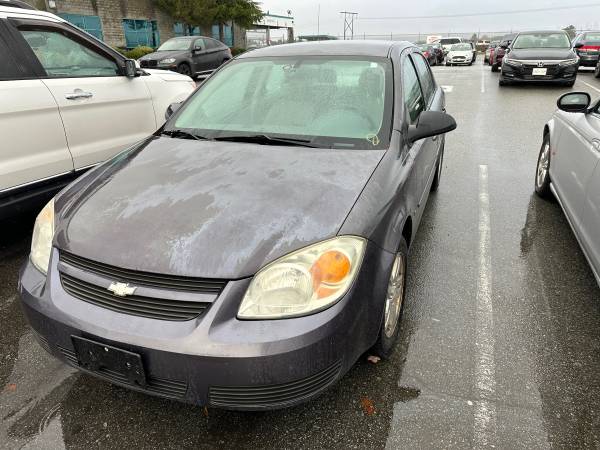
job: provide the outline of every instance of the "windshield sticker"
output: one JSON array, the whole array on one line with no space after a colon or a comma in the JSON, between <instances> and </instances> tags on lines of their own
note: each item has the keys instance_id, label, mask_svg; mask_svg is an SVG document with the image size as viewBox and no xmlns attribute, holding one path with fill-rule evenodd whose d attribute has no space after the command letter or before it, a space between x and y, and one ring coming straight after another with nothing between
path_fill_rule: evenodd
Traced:
<instances>
[{"instance_id":1,"label":"windshield sticker","mask_svg":"<svg viewBox=\"0 0 600 450\"><path fill-rule=\"evenodd\" d=\"M370 134L365 138L374 146L378 146L380 143L380 138L375 134Z\"/></svg>"}]
</instances>

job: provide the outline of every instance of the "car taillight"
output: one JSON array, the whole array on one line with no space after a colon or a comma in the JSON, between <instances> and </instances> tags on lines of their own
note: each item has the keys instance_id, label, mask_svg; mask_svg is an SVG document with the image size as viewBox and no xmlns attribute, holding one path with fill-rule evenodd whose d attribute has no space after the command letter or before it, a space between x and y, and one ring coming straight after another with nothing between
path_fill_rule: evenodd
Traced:
<instances>
[{"instance_id":1,"label":"car taillight","mask_svg":"<svg viewBox=\"0 0 600 450\"><path fill-rule=\"evenodd\" d=\"M577 49L581 52L595 51L599 51L600 50L600 46L594 45L585 45Z\"/></svg>"},{"instance_id":2,"label":"car taillight","mask_svg":"<svg viewBox=\"0 0 600 450\"><path fill-rule=\"evenodd\" d=\"M425 51L424 54L425 57L429 57L430 53L427 51Z\"/></svg>"}]
</instances>

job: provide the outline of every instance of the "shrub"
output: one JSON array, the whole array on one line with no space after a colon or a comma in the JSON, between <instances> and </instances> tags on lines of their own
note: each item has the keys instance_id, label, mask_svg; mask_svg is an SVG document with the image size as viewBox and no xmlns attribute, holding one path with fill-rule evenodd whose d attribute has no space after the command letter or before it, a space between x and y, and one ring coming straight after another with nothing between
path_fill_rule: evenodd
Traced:
<instances>
[{"instance_id":1,"label":"shrub","mask_svg":"<svg viewBox=\"0 0 600 450\"><path fill-rule=\"evenodd\" d=\"M231 52L233 57L237 56L247 51L246 50L246 49L236 47L232 47L234 48L231 48Z\"/></svg>"},{"instance_id":2,"label":"shrub","mask_svg":"<svg viewBox=\"0 0 600 450\"><path fill-rule=\"evenodd\" d=\"M150 47L144 46L139 46L129 50L127 50L121 53L125 56L125 57L136 60L150 53L154 53L154 49Z\"/></svg>"}]
</instances>

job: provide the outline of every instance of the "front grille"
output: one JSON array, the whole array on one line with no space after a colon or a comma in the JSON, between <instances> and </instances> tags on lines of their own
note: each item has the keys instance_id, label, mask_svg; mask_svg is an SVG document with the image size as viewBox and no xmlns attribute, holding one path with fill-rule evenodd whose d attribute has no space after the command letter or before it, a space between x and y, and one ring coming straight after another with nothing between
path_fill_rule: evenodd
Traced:
<instances>
[{"instance_id":1,"label":"front grille","mask_svg":"<svg viewBox=\"0 0 600 450\"><path fill-rule=\"evenodd\" d=\"M338 362L328 368L316 374L298 381L276 385L225 387L214 386L209 389L210 404L219 407L241 409L255 409L281 407L301 401L324 390L334 382L340 372L341 362Z\"/></svg>"},{"instance_id":2,"label":"front grille","mask_svg":"<svg viewBox=\"0 0 600 450\"><path fill-rule=\"evenodd\" d=\"M164 397L173 398L180 398L184 397L187 390L187 382L160 378L149 376L147 381L147 385L143 388L137 384L133 384L122 374L118 372L105 369L101 369L93 373L104 379L111 382L133 386L144 389L144 390ZM81 368L74 352L68 349L58 346L59 350L71 365Z\"/></svg>"},{"instance_id":3,"label":"front grille","mask_svg":"<svg viewBox=\"0 0 600 450\"><path fill-rule=\"evenodd\" d=\"M151 273L119 268L106 264L93 261L62 251L60 253L60 261L71 266L102 277L107 277L114 281L132 284L136 286L143 286L152 288L174 290L199 293L214 294L220 294L227 284L227 280L184 277Z\"/></svg>"},{"instance_id":4,"label":"front grille","mask_svg":"<svg viewBox=\"0 0 600 450\"><path fill-rule=\"evenodd\" d=\"M63 272L60 276L62 285L66 292L76 298L94 305L126 314L155 319L173 321L187 321L199 316L209 307L211 303L199 302L168 300L135 295L120 297L103 288L74 277Z\"/></svg>"}]
</instances>

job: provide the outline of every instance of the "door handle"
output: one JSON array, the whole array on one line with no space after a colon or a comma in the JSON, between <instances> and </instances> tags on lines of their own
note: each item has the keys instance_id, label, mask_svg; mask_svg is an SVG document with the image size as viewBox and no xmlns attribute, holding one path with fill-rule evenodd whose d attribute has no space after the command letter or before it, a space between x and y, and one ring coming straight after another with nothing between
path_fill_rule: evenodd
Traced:
<instances>
[{"instance_id":1,"label":"door handle","mask_svg":"<svg viewBox=\"0 0 600 450\"><path fill-rule=\"evenodd\" d=\"M597 140L593 140L592 143L592 148L596 151L600 152L600 141Z\"/></svg>"},{"instance_id":2,"label":"door handle","mask_svg":"<svg viewBox=\"0 0 600 450\"><path fill-rule=\"evenodd\" d=\"M69 100L74 100L78 99L91 98L93 97L93 93L89 92L84 92L84 91L80 89L76 89L71 93L69 93L65 94L65 98Z\"/></svg>"}]
</instances>

